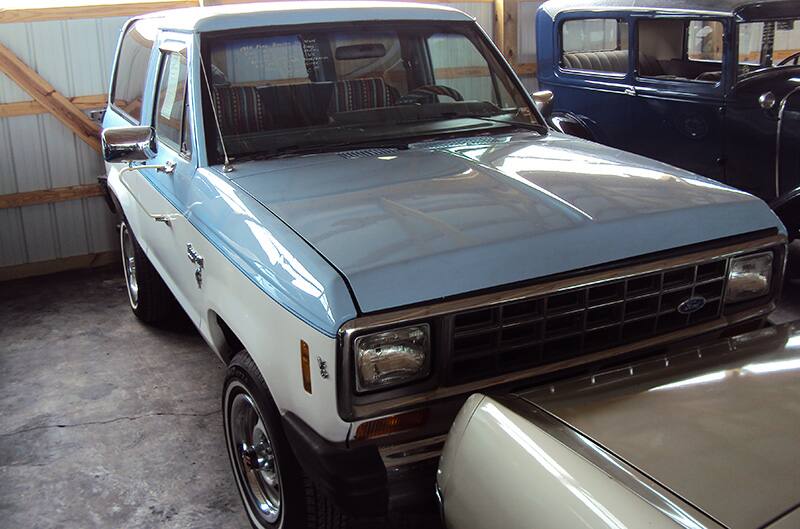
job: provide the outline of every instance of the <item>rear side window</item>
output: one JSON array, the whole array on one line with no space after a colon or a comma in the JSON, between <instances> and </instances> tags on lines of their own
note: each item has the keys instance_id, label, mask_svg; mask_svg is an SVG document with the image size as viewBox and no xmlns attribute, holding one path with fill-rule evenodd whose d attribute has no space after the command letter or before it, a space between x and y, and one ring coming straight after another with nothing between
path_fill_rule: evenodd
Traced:
<instances>
[{"instance_id":1,"label":"rear side window","mask_svg":"<svg viewBox=\"0 0 800 529\"><path fill-rule=\"evenodd\" d=\"M588 19L566 20L561 27L561 41L562 45L561 66L567 69L619 73L628 73L628 25L626 21L620 19L606 18L592 18Z\"/></svg>"},{"instance_id":2,"label":"rear side window","mask_svg":"<svg viewBox=\"0 0 800 529\"><path fill-rule=\"evenodd\" d=\"M112 104L117 110L128 116L137 124L141 122L142 105L148 65L155 35L153 31L147 31L143 23L139 21L131 25L123 37L116 66L111 98Z\"/></svg>"}]
</instances>

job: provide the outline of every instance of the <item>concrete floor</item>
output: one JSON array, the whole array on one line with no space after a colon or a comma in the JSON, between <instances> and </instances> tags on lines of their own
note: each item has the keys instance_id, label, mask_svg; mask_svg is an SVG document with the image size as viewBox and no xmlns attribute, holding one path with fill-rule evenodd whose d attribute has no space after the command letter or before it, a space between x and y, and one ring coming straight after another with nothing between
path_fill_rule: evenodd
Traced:
<instances>
[{"instance_id":1,"label":"concrete floor","mask_svg":"<svg viewBox=\"0 0 800 529\"><path fill-rule=\"evenodd\" d=\"M231 476L223 442L219 401L224 368L188 322L178 331L161 330L139 324L129 310L122 275L117 269L70 273L0 284L0 503L0 528L100 527L249 528ZM800 287L787 285L781 307L774 315L780 321L800 318Z\"/></svg>"}]
</instances>

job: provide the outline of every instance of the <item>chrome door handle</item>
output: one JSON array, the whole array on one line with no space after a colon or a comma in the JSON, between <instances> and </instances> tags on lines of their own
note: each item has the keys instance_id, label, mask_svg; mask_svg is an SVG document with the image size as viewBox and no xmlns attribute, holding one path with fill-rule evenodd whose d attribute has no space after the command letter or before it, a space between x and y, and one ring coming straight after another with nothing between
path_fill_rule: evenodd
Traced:
<instances>
[{"instance_id":1,"label":"chrome door handle","mask_svg":"<svg viewBox=\"0 0 800 529\"><path fill-rule=\"evenodd\" d=\"M195 273L194 273L198 288L202 287L204 262L204 258L195 251L191 243L187 243L187 256L190 262L196 265Z\"/></svg>"},{"instance_id":2,"label":"chrome door handle","mask_svg":"<svg viewBox=\"0 0 800 529\"><path fill-rule=\"evenodd\" d=\"M197 265L198 267L202 268L204 264L204 258L197 253L194 249L191 243L187 243L187 256L190 262Z\"/></svg>"}]
</instances>

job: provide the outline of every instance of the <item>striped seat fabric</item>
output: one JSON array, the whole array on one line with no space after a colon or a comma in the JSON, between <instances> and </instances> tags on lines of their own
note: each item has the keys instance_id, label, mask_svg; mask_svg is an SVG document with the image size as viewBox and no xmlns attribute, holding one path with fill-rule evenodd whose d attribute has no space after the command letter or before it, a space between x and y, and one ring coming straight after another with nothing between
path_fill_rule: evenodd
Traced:
<instances>
[{"instance_id":1,"label":"striped seat fabric","mask_svg":"<svg viewBox=\"0 0 800 529\"><path fill-rule=\"evenodd\" d=\"M629 55L628 50L616 50L612 51L580 52L564 53L562 60L562 66L571 69L624 73L628 71L628 61Z\"/></svg>"},{"instance_id":2,"label":"striped seat fabric","mask_svg":"<svg viewBox=\"0 0 800 529\"><path fill-rule=\"evenodd\" d=\"M339 81L335 83L331 105L331 112L342 112L385 107L394 105L398 97L397 90L386 84L382 78L359 79Z\"/></svg>"},{"instance_id":3,"label":"striped seat fabric","mask_svg":"<svg viewBox=\"0 0 800 529\"><path fill-rule=\"evenodd\" d=\"M214 86L214 102L218 117L220 127L224 135L233 134L242 134L261 131L266 128L264 109L259 91L255 86Z\"/></svg>"}]
</instances>

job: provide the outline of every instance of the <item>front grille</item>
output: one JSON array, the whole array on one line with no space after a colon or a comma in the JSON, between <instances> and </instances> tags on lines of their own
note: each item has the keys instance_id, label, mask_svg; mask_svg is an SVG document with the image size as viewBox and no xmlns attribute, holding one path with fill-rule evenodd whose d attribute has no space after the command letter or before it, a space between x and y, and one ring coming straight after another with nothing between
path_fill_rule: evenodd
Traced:
<instances>
[{"instance_id":1,"label":"front grille","mask_svg":"<svg viewBox=\"0 0 800 529\"><path fill-rule=\"evenodd\" d=\"M718 318L722 309L722 300L727 272L727 258L714 261L580 287L546 295L450 315L445 328L452 330L450 336L451 351L447 384L451 385L475 379L562 361L586 354L628 344ZM707 301L702 308L690 314L681 314L677 309L680 304L693 296L701 296Z\"/></svg>"}]
</instances>

